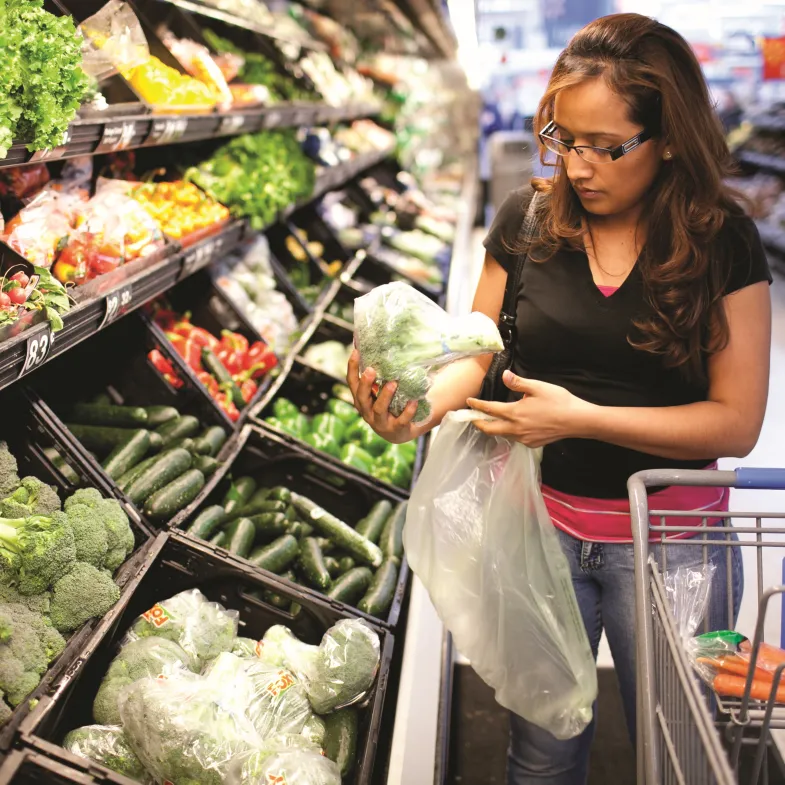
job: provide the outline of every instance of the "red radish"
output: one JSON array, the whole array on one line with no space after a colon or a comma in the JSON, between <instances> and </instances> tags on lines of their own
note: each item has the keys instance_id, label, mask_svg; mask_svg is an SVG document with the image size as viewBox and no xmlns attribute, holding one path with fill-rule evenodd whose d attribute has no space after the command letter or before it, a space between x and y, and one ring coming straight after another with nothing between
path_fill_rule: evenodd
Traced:
<instances>
[{"instance_id":1,"label":"red radish","mask_svg":"<svg viewBox=\"0 0 785 785\"><path fill-rule=\"evenodd\" d=\"M24 271L19 271L10 277L10 281L17 281L23 289L27 286L30 280L28 275Z\"/></svg>"},{"instance_id":2,"label":"red radish","mask_svg":"<svg viewBox=\"0 0 785 785\"><path fill-rule=\"evenodd\" d=\"M8 292L7 294L11 302L15 304L20 305L27 301L27 295L24 288L20 287L16 287Z\"/></svg>"},{"instance_id":3,"label":"red radish","mask_svg":"<svg viewBox=\"0 0 785 785\"><path fill-rule=\"evenodd\" d=\"M4 308L11 305L11 299L8 292L0 292L0 308Z\"/></svg>"}]
</instances>

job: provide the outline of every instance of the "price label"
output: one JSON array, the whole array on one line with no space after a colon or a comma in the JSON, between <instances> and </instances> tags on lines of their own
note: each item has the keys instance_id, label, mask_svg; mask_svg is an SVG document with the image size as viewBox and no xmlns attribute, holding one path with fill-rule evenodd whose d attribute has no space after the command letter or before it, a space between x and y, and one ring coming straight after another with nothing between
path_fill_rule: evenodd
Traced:
<instances>
[{"instance_id":1,"label":"price label","mask_svg":"<svg viewBox=\"0 0 785 785\"><path fill-rule=\"evenodd\" d=\"M185 277L200 269L210 263L213 259L217 258L223 249L224 242L224 238L220 236L203 242L186 252L183 261L181 277Z\"/></svg>"},{"instance_id":2,"label":"price label","mask_svg":"<svg viewBox=\"0 0 785 785\"><path fill-rule=\"evenodd\" d=\"M295 111L293 121L295 126L300 126L307 125L311 124L311 120L313 113L308 109L302 109Z\"/></svg>"},{"instance_id":3,"label":"price label","mask_svg":"<svg viewBox=\"0 0 785 785\"><path fill-rule=\"evenodd\" d=\"M69 143L71 139L71 130L69 128L64 135L60 145L50 149L37 150L30 159L30 163L48 160L53 160L61 158L65 155Z\"/></svg>"},{"instance_id":4,"label":"price label","mask_svg":"<svg viewBox=\"0 0 785 785\"><path fill-rule=\"evenodd\" d=\"M262 127L266 129L275 128L279 127L282 121L282 114L278 111L272 110L262 116Z\"/></svg>"},{"instance_id":5,"label":"price label","mask_svg":"<svg viewBox=\"0 0 785 785\"><path fill-rule=\"evenodd\" d=\"M222 118L218 129L217 136L237 134L245 125L247 118L245 115L229 115Z\"/></svg>"},{"instance_id":6,"label":"price label","mask_svg":"<svg viewBox=\"0 0 785 785\"><path fill-rule=\"evenodd\" d=\"M134 121L130 120L120 121L109 122L105 124L101 140L95 152L100 153L112 152L125 149L130 146L133 139L136 125Z\"/></svg>"},{"instance_id":7,"label":"price label","mask_svg":"<svg viewBox=\"0 0 785 785\"><path fill-rule=\"evenodd\" d=\"M20 377L36 369L45 362L50 352L54 338L51 328L47 328L44 332L37 335L32 335L28 338L26 346L26 355L24 364L20 373Z\"/></svg>"},{"instance_id":8,"label":"price label","mask_svg":"<svg viewBox=\"0 0 785 785\"><path fill-rule=\"evenodd\" d=\"M179 140L185 134L188 124L188 118L160 118L153 120L152 127L146 140L146 144L151 145L162 145L171 143Z\"/></svg>"},{"instance_id":9,"label":"price label","mask_svg":"<svg viewBox=\"0 0 785 785\"><path fill-rule=\"evenodd\" d=\"M104 318L101 324L101 328L107 326L114 321L127 313L132 303L132 286L129 284L115 292L110 293L106 298L105 303L105 313Z\"/></svg>"}]
</instances>

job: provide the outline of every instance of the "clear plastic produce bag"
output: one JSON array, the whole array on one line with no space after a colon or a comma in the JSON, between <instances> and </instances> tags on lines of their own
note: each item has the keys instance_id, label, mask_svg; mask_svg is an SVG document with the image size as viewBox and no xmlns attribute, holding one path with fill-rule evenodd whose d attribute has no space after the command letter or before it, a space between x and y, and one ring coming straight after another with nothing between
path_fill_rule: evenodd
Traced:
<instances>
[{"instance_id":1,"label":"clear plastic produce bag","mask_svg":"<svg viewBox=\"0 0 785 785\"><path fill-rule=\"evenodd\" d=\"M469 658L474 669L495 692L498 703L562 739L574 737L589 724L597 691L596 669L573 589L570 572L540 490L536 452L523 445L483 434L472 425L479 415L463 411L449 414L444 420L409 503L403 539L409 563L426 588L439 615L463 655Z\"/></svg>"},{"instance_id":2,"label":"clear plastic produce bag","mask_svg":"<svg viewBox=\"0 0 785 785\"><path fill-rule=\"evenodd\" d=\"M90 725L75 729L67 734L63 741L63 746L68 752L104 765L116 772L143 783L152 782L138 758L130 747L121 726Z\"/></svg>"},{"instance_id":3,"label":"clear plastic produce bag","mask_svg":"<svg viewBox=\"0 0 785 785\"><path fill-rule=\"evenodd\" d=\"M420 423L430 416L430 407L425 397L432 382L432 373L438 368L461 358L502 351L503 345L497 326L483 313L473 313L467 316L453 317L426 296L404 283L396 282L374 288L371 292L355 300L354 319L354 341L360 355L361 371L371 366L377 373L376 383L380 386L392 380L399 383L389 411L398 417L412 399L420 402L414 420Z\"/></svg>"}]
</instances>

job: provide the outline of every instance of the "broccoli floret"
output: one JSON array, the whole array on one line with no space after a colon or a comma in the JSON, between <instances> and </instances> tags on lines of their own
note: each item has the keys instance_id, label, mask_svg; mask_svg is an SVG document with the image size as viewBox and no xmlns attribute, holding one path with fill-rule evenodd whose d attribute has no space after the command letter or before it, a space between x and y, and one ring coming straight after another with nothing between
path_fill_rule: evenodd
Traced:
<instances>
[{"instance_id":1,"label":"broccoli floret","mask_svg":"<svg viewBox=\"0 0 785 785\"><path fill-rule=\"evenodd\" d=\"M23 518L35 515L47 516L59 510L61 506L59 497L56 489L33 476L29 476L21 479L21 485L12 493L0 501L0 516L8 518Z\"/></svg>"},{"instance_id":2,"label":"broccoli floret","mask_svg":"<svg viewBox=\"0 0 785 785\"><path fill-rule=\"evenodd\" d=\"M76 554L73 532L64 513L58 511L49 516L36 516L20 519L0 519L0 576L7 582L15 582L19 592L25 595L36 595L45 591L72 567Z\"/></svg>"},{"instance_id":3,"label":"broccoli floret","mask_svg":"<svg viewBox=\"0 0 785 785\"><path fill-rule=\"evenodd\" d=\"M73 529L77 560L91 564L99 568L103 567L107 555L108 543L107 531L97 508L81 504L71 504L66 511L68 522Z\"/></svg>"},{"instance_id":4,"label":"broccoli floret","mask_svg":"<svg viewBox=\"0 0 785 785\"><path fill-rule=\"evenodd\" d=\"M143 781L147 778L146 771L130 747L121 728L101 725L92 725L78 728L68 733L63 741L63 747L73 754L97 762L116 772L136 780Z\"/></svg>"},{"instance_id":5,"label":"broccoli floret","mask_svg":"<svg viewBox=\"0 0 785 785\"><path fill-rule=\"evenodd\" d=\"M12 716L12 710L5 701L4 696L0 700L0 726L4 725Z\"/></svg>"},{"instance_id":6,"label":"broccoli floret","mask_svg":"<svg viewBox=\"0 0 785 785\"><path fill-rule=\"evenodd\" d=\"M5 441L0 441L0 498L5 497L16 489L20 483L20 479L18 473L18 465L15 457L11 454Z\"/></svg>"},{"instance_id":7,"label":"broccoli floret","mask_svg":"<svg viewBox=\"0 0 785 785\"><path fill-rule=\"evenodd\" d=\"M114 582L110 574L84 562L76 561L71 570L54 584L50 615L54 627L61 632L73 631L92 618L102 616L110 610L120 597L120 589Z\"/></svg>"},{"instance_id":8,"label":"broccoli floret","mask_svg":"<svg viewBox=\"0 0 785 785\"><path fill-rule=\"evenodd\" d=\"M79 559L114 572L124 562L135 546L135 539L126 514L117 500L103 498L97 489L78 489L64 504L64 508L71 518L72 512L77 523L74 529L78 528L87 535L83 544L83 552L78 555ZM105 529L107 547L103 547L103 537L97 533L97 524L95 518L99 519ZM88 507L95 513L95 517L86 513L81 507ZM77 546L79 550L79 535L77 531Z\"/></svg>"},{"instance_id":9,"label":"broccoli floret","mask_svg":"<svg viewBox=\"0 0 785 785\"><path fill-rule=\"evenodd\" d=\"M257 657L260 649L259 641L245 637L237 637L231 650L231 653L240 657Z\"/></svg>"},{"instance_id":10,"label":"broccoli floret","mask_svg":"<svg viewBox=\"0 0 785 785\"><path fill-rule=\"evenodd\" d=\"M129 523L128 517L119 502L113 499L103 499L96 504L95 508L106 529L107 537L107 552L104 567L113 572L118 568L133 551L135 546L135 538Z\"/></svg>"},{"instance_id":11,"label":"broccoli floret","mask_svg":"<svg viewBox=\"0 0 785 785\"><path fill-rule=\"evenodd\" d=\"M53 626L51 620L41 613L32 610L23 604L17 603L0 604L0 618L11 623L11 638L20 627L32 630L37 636L43 648L47 664L53 661L65 648L65 640Z\"/></svg>"},{"instance_id":12,"label":"broccoli floret","mask_svg":"<svg viewBox=\"0 0 785 785\"><path fill-rule=\"evenodd\" d=\"M83 504L90 507L94 507L104 500L100 492L94 488L84 488L78 490L64 502L64 510L67 512L72 505Z\"/></svg>"},{"instance_id":13,"label":"broccoli floret","mask_svg":"<svg viewBox=\"0 0 785 785\"><path fill-rule=\"evenodd\" d=\"M21 604L26 606L30 610L42 614L48 614L50 609L51 592L47 591L33 595L22 595L14 585L9 583L0 583L0 604Z\"/></svg>"}]
</instances>

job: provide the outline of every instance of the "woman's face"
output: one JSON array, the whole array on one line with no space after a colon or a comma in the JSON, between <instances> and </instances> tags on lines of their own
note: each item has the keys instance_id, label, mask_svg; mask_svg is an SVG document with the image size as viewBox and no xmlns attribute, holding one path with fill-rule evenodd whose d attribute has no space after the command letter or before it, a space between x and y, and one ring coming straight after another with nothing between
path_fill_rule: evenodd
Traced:
<instances>
[{"instance_id":1,"label":"woman's face","mask_svg":"<svg viewBox=\"0 0 785 785\"><path fill-rule=\"evenodd\" d=\"M663 160L665 144L655 139L646 142L636 149L612 162L596 164L585 161L574 151L560 161L586 212L600 216L619 215L633 210L640 205L655 179ZM603 78L599 77L562 90L555 97L554 120L560 131L560 138L573 144L615 148L640 133L644 129L630 120L627 106L619 96L610 90Z\"/></svg>"}]
</instances>

